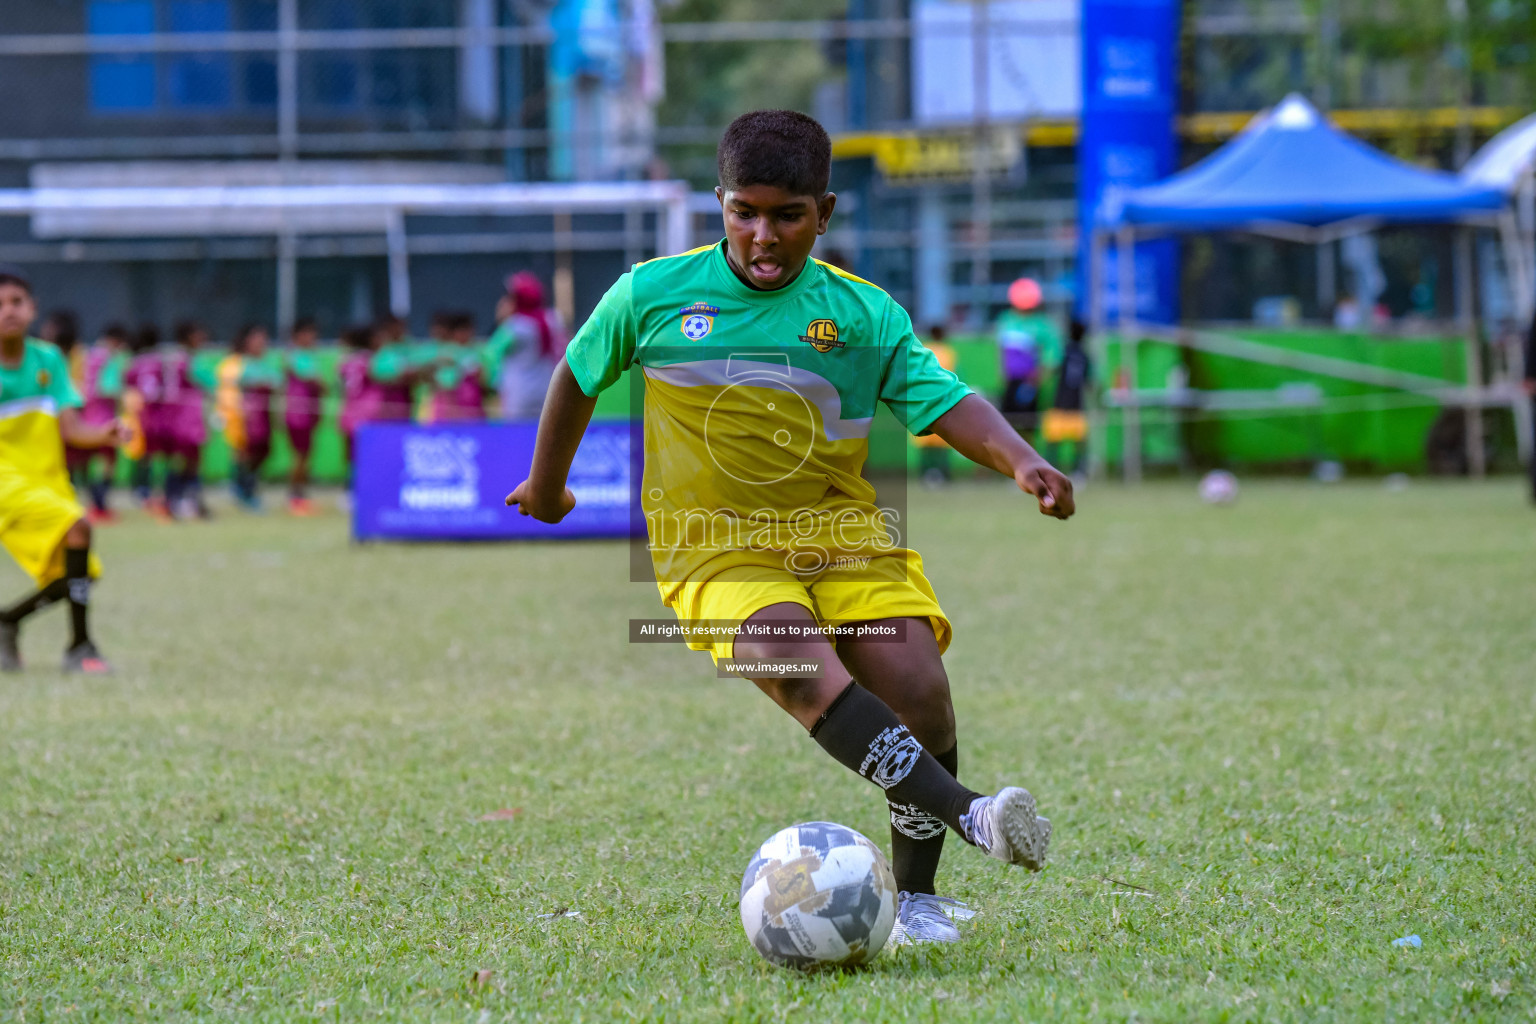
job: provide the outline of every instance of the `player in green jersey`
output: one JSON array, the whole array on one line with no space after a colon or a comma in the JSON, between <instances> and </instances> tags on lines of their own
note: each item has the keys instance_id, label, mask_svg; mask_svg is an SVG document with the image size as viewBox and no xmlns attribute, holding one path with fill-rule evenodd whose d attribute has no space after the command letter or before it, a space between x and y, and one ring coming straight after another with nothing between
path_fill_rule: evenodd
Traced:
<instances>
[{"instance_id":1,"label":"player in green jersey","mask_svg":"<svg viewBox=\"0 0 1536 1024\"><path fill-rule=\"evenodd\" d=\"M988 797L957 782L958 747L949 684L941 659L952 632L915 552L897 546L872 486L862 477L871 420L881 402L914 434L936 433L963 455L1012 477L1046 515L1064 519L1074 514L1071 482L1042 459L984 398L974 395L916 339L909 316L879 287L809 257L837 202L828 188L831 143L819 123L791 111L758 111L733 121L719 145L719 196L726 237L715 245L638 265L616 282L569 347L549 389L529 475L506 499L540 521L559 522L575 505L567 474L599 393L637 364L645 386L645 465L641 491L660 596L695 633L689 645L727 659L803 726L825 751L884 790L891 816L894 871L901 891L898 941L957 941L951 917L965 912L935 893L934 879L946 828L1000 860L1038 870L1045 858L1051 828L1026 790L1010 786ZM720 623L739 628L735 635L703 632Z\"/></svg>"},{"instance_id":2,"label":"player in green jersey","mask_svg":"<svg viewBox=\"0 0 1536 1024\"><path fill-rule=\"evenodd\" d=\"M97 649L88 629L89 592L101 569L91 549L93 531L70 483L64 460L65 443L89 450L119 445L128 438L124 424L115 417L103 423L86 423L81 415L83 400L70 375L68 361L54 345L27 336L37 311L30 282L21 269L0 264L0 543L34 580L37 590L0 611L0 672L16 672L22 668L18 634L24 620L54 603L68 602L71 630L63 671L102 674L112 670Z\"/></svg>"}]
</instances>

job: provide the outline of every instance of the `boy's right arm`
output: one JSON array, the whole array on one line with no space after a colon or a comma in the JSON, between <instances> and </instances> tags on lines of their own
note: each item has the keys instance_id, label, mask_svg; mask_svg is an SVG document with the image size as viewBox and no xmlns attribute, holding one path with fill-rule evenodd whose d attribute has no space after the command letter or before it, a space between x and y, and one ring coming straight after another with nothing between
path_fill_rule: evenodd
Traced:
<instances>
[{"instance_id":1,"label":"boy's right arm","mask_svg":"<svg viewBox=\"0 0 1536 1024\"><path fill-rule=\"evenodd\" d=\"M568 364L562 360L556 367L541 415L529 475L506 499L506 505L518 507L520 513L548 523L558 523L575 507L575 497L566 484L571 465L594 410L597 399L586 395L577 382Z\"/></svg>"},{"instance_id":2,"label":"boy's right arm","mask_svg":"<svg viewBox=\"0 0 1536 1024\"><path fill-rule=\"evenodd\" d=\"M508 505L517 505L521 513L548 523L557 523L575 507L575 497L566 486L569 470L596 404L598 394L616 382L634 361L638 334L631 289L634 274L626 273L609 289L555 368L541 414L529 476L505 499Z\"/></svg>"}]
</instances>

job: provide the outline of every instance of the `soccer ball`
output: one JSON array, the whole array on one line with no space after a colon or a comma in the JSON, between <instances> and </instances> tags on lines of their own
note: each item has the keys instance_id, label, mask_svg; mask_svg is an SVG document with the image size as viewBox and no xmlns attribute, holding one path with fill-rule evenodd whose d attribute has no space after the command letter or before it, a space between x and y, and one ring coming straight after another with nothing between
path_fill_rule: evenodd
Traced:
<instances>
[{"instance_id":1,"label":"soccer ball","mask_svg":"<svg viewBox=\"0 0 1536 1024\"><path fill-rule=\"evenodd\" d=\"M743 877L740 896L741 919L748 938L760 954L774 965L804 969L854 966L871 962L887 942L895 921L897 892L894 877L883 853L867 837L845 826L827 822L810 822L787 827L766 840L754 854Z\"/></svg>"},{"instance_id":2,"label":"soccer ball","mask_svg":"<svg viewBox=\"0 0 1536 1024\"><path fill-rule=\"evenodd\" d=\"M1212 470L1200 480L1199 491L1201 499L1208 504L1222 505L1231 504L1237 500L1239 490L1237 478L1231 473L1225 470Z\"/></svg>"}]
</instances>

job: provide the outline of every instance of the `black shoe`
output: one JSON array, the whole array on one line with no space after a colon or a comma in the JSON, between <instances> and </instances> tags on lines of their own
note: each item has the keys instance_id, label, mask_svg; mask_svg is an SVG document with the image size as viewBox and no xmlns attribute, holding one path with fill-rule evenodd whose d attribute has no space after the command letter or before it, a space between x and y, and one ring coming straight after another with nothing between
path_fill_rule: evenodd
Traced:
<instances>
[{"instance_id":1,"label":"black shoe","mask_svg":"<svg viewBox=\"0 0 1536 1024\"><path fill-rule=\"evenodd\" d=\"M94 643L87 641L69 649L64 655L63 668L64 673L80 673L90 675L105 675L112 674L114 668L101 656Z\"/></svg>"},{"instance_id":2,"label":"black shoe","mask_svg":"<svg viewBox=\"0 0 1536 1024\"><path fill-rule=\"evenodd\" d=\"M19 650L19 623L13 622L0 622L0 672L20 672L23 667Z\"/></svg>"}]
</instances>

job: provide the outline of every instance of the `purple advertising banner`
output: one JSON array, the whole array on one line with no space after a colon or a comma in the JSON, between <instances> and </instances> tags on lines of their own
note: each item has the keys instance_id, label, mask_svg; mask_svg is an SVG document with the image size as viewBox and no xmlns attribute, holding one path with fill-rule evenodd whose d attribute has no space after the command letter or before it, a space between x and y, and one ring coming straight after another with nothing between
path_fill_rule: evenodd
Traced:
<instances>
[{"instance_id":1,"label":"purple advertising banner","mask_svg":"<svg viewBox=\"0 0 1536 1024\"><path fill-rule=\"evenodd\" d=\"M472 540L639 536L645 531L638 495L641 453L640 424L627 421L599 421L591 423L574 460L568 484L578 500L574 511L556 526L540 522L504 505L505 496L524 479L531 461L537 424L530 422L482 422L425 426L406 423L378 423L361 426L356 436L353 493L353 531L355 539Z\"/></svg>"}]
</instances>

